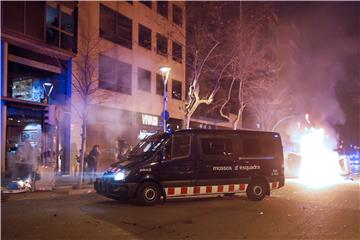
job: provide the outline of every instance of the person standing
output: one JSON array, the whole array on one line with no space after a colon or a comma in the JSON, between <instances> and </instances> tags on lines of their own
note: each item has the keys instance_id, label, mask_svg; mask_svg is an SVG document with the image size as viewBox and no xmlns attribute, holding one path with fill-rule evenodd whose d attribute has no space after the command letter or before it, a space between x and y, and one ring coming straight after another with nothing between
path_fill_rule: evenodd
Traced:
<instances>
[{"instance_id":1,"label":"person standing","mask_svg":"<svg viewBox=\"0 0 360 240\"><path fill-rule=\"evenodd\" d=\"M32 176L33 170L37 168L37 163L36 158L33 147L28 139L26 139L23 143L18 149L16 153L18 161L16 165L16 171L15 178L26 179L31 178Z\"/></svg>"},{"instance_id":2,"label":"person standing","mask_svg":"<svg viewBox=\"0 0 360 240\"><path fill-rule=\"evenodd\" d=\"M121 161L119 162L126 160L126 156L128 149L128 144L126 140L120 140L119 138L118 143L118 148L117 148L118 150L117 161Z\"/></svg>"},{"instance_id":3,"label":"person standing","mask_svg":"<svg viewBox=\"0 0 360 240\"><path fill-rule=\"evenodd\" d=\"M101 153L100 150L100 146L96 144L96 146L95 144L87 157L86 156L87 172L89 177L89 181L91 184L96 177L96 172L98 157Z\"/></svg>"}]
</instances>

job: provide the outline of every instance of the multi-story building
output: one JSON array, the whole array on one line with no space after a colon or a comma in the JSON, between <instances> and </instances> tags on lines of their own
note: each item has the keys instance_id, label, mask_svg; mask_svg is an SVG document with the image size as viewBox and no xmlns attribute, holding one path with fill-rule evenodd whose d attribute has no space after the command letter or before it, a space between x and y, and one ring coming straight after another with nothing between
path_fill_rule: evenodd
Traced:
<instances>
[{"instance_id":1,"label":"multi-story building","mask_svg":"<svg viewBox=\"0 0 360 240\"><path fill-rule=\"evenodd\" d=\"M164 1L141 1L105 2L79 2L79 22L78 26L79 36L79 50L82 46L81 38L94 40L98 49L98 55L95 61L97 65L94 78L96 83L95 97L91 99L87 119L87 145L88 151L95 144L99 144L102 152L98 162L98 169L102 170L114 161L119 150L117 141L125 141L133 147L137 140L147 135L163 129L161 114L163 110L163 92L164 84L160 68L164 66L171 68L167 83L167 109L170 114L168 123L180 127L183 117L182 109L185 92L185 3L176 1L172 2ZM76 107L79 103L78 99L74 90L72 101L73 108L72 115L71 133L72 153L76 153L80 147L81 139L81 121L76 112Z\"/></svg>"},{"instance_id":2,"label":"multi-story building","mask_svg":"<svg viewBox=\"0 0 360 240\"><path fill-rule=\"evenodd\" d=\"M69 99L71 95L71 79L72 59L76 54L77 30L77 4L73 2L47 2L1 1L1 8L2 21L1 26L1 170L2 176L13 177L20 172L24 172L29 163L53 165L56 170L66 173L70 168L70 120Z\"/></svg>"}]
</instances>

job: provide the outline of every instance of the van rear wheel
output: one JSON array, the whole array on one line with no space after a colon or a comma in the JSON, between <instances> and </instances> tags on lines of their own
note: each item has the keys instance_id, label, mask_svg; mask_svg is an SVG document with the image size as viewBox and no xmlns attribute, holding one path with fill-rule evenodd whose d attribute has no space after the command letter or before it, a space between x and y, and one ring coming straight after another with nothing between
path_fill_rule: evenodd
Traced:
<instances>
[{"instance_id":1,"label":"van rear wheel","mask_svg":"<svg viewBox=\"0 0 360 240\"><path fill-rule=\"evenodd\" d=\"M145 182L141 184L137 192L137 194L136 198L139 204L140 203L142 205L149 206L153 205L159 202L160 196L160 190L157 184L152 182Z\"/></svg>"},{"instance_id":2,"label":"van rear wheel","mask_svg":"<svg viewBox=\"0 0 360 240\"><path fill-rule=\"evenodd\" d=\"M266 194L266 186L264 181L260 180L255 180L251 181L246 190L247 196L250 200L255 201L259 201L265 198Z\"/></svg>"}]
</instances>

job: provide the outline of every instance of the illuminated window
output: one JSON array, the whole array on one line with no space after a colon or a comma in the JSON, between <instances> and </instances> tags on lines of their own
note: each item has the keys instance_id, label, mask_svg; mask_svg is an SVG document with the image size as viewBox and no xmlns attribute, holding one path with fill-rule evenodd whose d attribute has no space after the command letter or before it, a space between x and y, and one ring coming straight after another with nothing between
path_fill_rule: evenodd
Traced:
<instances>
[{"instance_id":1,"label":"illuminated window","mask_svg":"<svg viewBox=\"0 0 360 240\"><path fill-rule=\"evenodd\" d=\"M179 100L183 99L182 98L182 86L181 81L173 80L172 83L172 98Z\"/></svg>"},{"instance_id":2,"label":"illuminated window","mask_svg":"<svg viewBox=\"0 0 360 240\"><path fill-rule=\"evenodd\" d=\"M65 49L70 50L74 50L74 21L73 10L64 7L59 5L54 2L48 2L46 8L46 43Z\"/></svg>"}]
</instances>

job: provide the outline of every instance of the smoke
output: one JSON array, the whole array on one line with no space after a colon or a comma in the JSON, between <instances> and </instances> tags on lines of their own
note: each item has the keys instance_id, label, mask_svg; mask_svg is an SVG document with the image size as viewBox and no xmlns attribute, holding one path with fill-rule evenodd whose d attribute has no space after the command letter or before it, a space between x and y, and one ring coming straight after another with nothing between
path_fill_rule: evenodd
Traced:
<instances>
[{"instance_id":1,"label":"smoke","mask_svg":"<svg viewBox=\"0 0 360 240\"><path fill-rule=\"evenodd\" d=\"M359 27L357 16L360 4L352 3L330 3L323 2L319 3L304 3L290 4L283 6L283 10L287 11L288 16L285 17L284 28L281 36L284 36L283 43L289 48L285 49L287 57L284 64L283 77L291 86L293 94L291 97L295 99L295 111L299 113L309 113L315 121L327 123L333 126L345 123L346 118L336 96L336 86L346 80L347 59L351 58L359 47L359 40L356 32Z\"/></svg>"}]
</instances>

